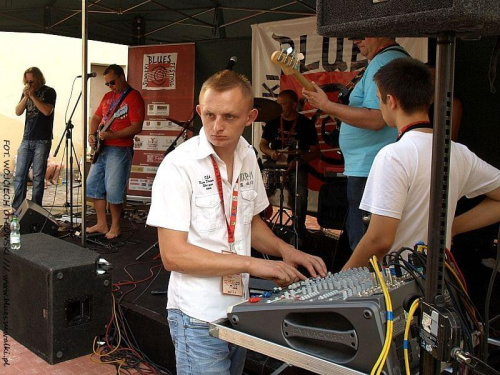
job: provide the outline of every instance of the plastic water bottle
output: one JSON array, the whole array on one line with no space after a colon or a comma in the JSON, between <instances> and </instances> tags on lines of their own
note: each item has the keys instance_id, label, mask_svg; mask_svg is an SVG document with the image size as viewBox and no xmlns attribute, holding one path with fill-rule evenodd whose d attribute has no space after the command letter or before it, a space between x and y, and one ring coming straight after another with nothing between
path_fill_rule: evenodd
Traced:
<instances>
[{"instance_id":1,"label":"plastic water bottle","mask_svg":"<svg viewBox=\"0 0 500 375\"><path fill-rule=\"evenodd\" d=\"M10 235L10 240L11 250L16 250L20 249L21 245L20 228L20 223L19 223L17 215L14 215L11 222L10 227L11 230Z\"/></svg>"}]
</instances>

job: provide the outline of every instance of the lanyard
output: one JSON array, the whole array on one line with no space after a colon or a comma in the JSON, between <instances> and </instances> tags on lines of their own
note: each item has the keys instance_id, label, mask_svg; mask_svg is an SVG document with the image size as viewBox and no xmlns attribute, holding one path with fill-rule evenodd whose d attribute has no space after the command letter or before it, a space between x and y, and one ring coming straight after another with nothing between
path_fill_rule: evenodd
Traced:
<instances>
[{"instance_id":1,"label":"lanyard","mask_svg":"<svg viewBox=\"0 0 500 375\"><path fill-rule=\"evenodd\" d=\"M402 128L400 133L397 139L397 141L401 139L403 135L409 131L420 128L427 128L432 129L433 127L430 122L426 121L421 121L417 122L414 122L409 124Z\"/></svg>"},{"instance_id":2,"label":"lanyard","mask_svg":"<svg viewBox=\"0 0 500 375\"><path fill-rule=\"evenodd\" d=\"M234 237L236 222L237 213L238 197L239 177L237 178L235 187L232 194L230 219L228 221L226 216L225 209L223 194L222 180L220 170L217 163L212 155L210 155L212 162L216 179L218 191L222 208L226 223L228 232L228 242L230 246L231 252L235 252L234 247L235 237Z\"/></svg>"},{"instance_id":3,"label":"lanyard","mask_svg":"<svg viewBox=\"0 0 500 375\"><path fill-rule=\"evenodd\" d=\"M285 148L286 147L289 140L292 135L295 128L297 124L299 115L297 114L292 125L292 126L289 131L288 136L285 141L284 134L284 130L283 117L280 117L280 130L281 144L281 148Z\"/></svg>"}]
</instances>

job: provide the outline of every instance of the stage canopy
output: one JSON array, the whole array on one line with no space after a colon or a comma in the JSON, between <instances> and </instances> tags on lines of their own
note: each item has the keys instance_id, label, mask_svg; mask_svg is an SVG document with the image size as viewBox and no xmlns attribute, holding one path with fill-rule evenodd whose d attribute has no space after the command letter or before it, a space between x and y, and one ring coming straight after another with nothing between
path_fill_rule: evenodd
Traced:
<instances>
[{"instance_id":1,"label":"stage canopy","mask_svg":"<svg viewBox=\"0 0 500 375\"><path fill-rule=\"evenodd\" d=\"M129 45L142 45L191 42L214 39L251 37L251 29L250 25L254 24L315 15L316 0L185 0L88 0L88 38L93 40ZM5 0L0 2L0 31L17 32L30 32L43 33L80 38L82 29L81 18L82 1L77 0Z\"/></svg>"}]
</instances>

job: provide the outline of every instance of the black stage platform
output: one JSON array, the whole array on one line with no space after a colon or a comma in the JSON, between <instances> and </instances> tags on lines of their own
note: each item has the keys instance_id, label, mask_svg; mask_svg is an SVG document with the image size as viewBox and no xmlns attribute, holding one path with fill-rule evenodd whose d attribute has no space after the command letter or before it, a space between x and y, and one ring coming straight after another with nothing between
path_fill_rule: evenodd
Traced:
<instances>
[{"instance_id":1,"label":"black stage platform","mask_svg":"<svg viewBox=\"0 0 500 375\"><path fill-rule=\"evenodd\" d=\"M125 217L121 219L122 234L117 240L108 241L102 236L88 236L88 248L96 251L113 264L112 278L116 297L125 313L130 330L140 348L151 360L175 373L175 363L174 350L166 321L167 290L169 273L163 269L159 256L159 248L155 246L157 239L157 230L144 224L145 214L138 215L125 211ZM318 230L308 230L302 243L308 247L301 249L323 258L329 270L333 272L339 271L350 255L347 239L343 236L338 240ZM491 269L475 265L485 256L474 250L474 255L468 253L468 259L458 259L467 281L471 284L470 293L478 308L482 313L484 305L484 293L491 275ZM282 362L254 352L248 352L245 370L246 375L270 374L282 366ZM490 318L500 313L500 299L492 298ZM310 374L306 370L290 367L283 370L283 375ZM290 238L289 232L278 227L275 232L286 241ZM81 245L81 238L68 236L62 239ZM95 224L95 216L91 215L86 219L89 226ZM457 258L462 258L467 252L462 248L458 251ZM497 281L493 294L497 296L499 285ZM137 257L147 250L150 249L137 261ZM477 272L477 267L481 268L481 272ZM476 260L472 263L471 256ZM470 243L465 247L471 248Z\"/></svg>"},{"instance_id":2,"label":"black stage platform","mask_svg":"<svg viewBox=\"0 0 500 375\"><path fill-rule=\"evenodd\" d=\"M125 313L130 329L139 347L151 360L160 365L167 368L174 373L175 369L175 362L174 351L166 321L167 287L170 274L162 268L159 256L159 248L155 246L157 239L157 228L148 227L130 218L135 215L125 215L121 220L121 236L115 240L108 241L102 236L87 236L87 247L97 252L113 265L112 277L116 298L120 300L120 304ZM327 236L319 231L308 231L307 238L303 241L308 247L307 251L311 253L322 257L331 271L338 271L346 261L349 254L347 250L347 242L343 240L339 241ZM271 373L283 364L278 361L253 352L248 354L245 370L246 374L264 374ZM282 374L307 374L307 371L295 368L288 368ZM78 237L65 236L61 239L80 245L82 240ZM95 215L90 215L87 220L88 226L95 224ZM149 248L151 249L138 261L135 259Z\"/></svg>"}]
</instances>

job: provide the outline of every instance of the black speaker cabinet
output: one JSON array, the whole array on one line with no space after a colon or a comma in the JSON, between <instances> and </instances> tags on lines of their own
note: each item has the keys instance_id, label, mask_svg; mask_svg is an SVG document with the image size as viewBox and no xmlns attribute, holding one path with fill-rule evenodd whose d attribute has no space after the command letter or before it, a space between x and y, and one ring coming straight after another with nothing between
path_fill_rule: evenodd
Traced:
<instances>
[{"instance_id":1,"label":"black speaker cabinet","mask_svg":"<svg viewBox=\"0 0 500 375\"><path fill-rule=\"evenodd\" d=\"M42 233L21 235L21 248L3 255L2 264L3 296L0 302L0 309L3 315L1 326L3 331L49 363L54 364L91 353L94 337L105 333L105 327L111 318L112 305L111 290L112 286L110 273L97 274L97 265L100 255L92 251Z\"/></svg>"},{"instance_id":2,"label":"black speaker cabinet","mask_svg":"<svg viewBox=\"0 0 500 375\"><path fill-rule=\"evenodd\" d=\"M452 31L462 36L475 38L484 35L500 35L500 1L496 0L338 0L317 0L316 6L318 31L320 35L332 37L368 37L385 36L404 37L435 36L446 31Z\"/></svg>"},{"instance_id":3,"label":"black speaker cabinet","mask_svg":"<svg viewBox=\"0 0 500 375\"><path fill-rule=\"evenodd\" d=\"M58 224L55 218L47 210L26 198L18 209L19 221L21 228L20 233L25 234L42 232L56 237L58 233Z\"/></svg>"}]
</instances>

